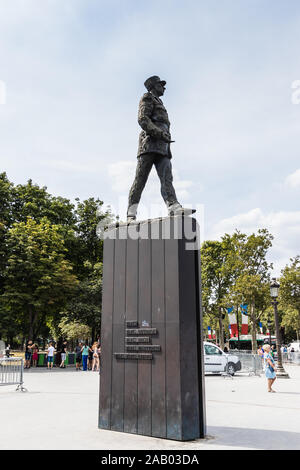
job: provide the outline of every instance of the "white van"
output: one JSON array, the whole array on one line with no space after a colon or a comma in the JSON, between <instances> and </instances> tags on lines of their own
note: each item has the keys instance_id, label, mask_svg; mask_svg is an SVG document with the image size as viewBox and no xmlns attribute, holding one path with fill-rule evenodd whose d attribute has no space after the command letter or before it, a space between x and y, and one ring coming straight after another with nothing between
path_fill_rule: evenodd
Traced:
<instances>
[{"instance_id":1,"label":"white van","mask_svg":"<svg viewBox=\"0 0 300 470\"><path fill-rule=\"evenodd\" d=\"M298 341L297 341L290 343L287 347L287 351L290 352L291 352L292 349L294 349L294 352L300 352L300 342Z\"/></svg>"},{"instance_id":2,"label":"white van","mask_svg":"<svg viewBox=\"0 0 300 470\"><path fill-rule=\"evenodd\" d=\"M231 375L234 375L236 371L241 370L241 363L238 357L234 355L225 353L216 345L212 343L208 342L204 342L204 357L205 373L220 373L226 371Z\"/></svg>"}]
</instances>

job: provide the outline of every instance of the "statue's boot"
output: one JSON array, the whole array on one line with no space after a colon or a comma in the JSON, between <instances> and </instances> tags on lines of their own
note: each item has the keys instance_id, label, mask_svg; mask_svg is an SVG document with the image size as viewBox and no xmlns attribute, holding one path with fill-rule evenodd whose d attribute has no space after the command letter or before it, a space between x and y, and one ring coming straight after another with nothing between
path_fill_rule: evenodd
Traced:
<instances>
[{"instance_id":1,"label":"statue's boot","mask_svg":"<svg viewBox=\"0 0 300 470\"><path fill-rule=\"evenodd\" d=\"M181 206L178 202L177 202L173 204L169 206L168 205L168 210L169 216L174 216L181 215L188 216L196 212L196 210L195 209L185 208Z\"/></svg>"},{"instance_id":2,"label":"statue's boot","mask_svg":"<svg viewBox=\"0 0 300 470\"><path fill-rule=\"evenodd\" d=\"M137 210L137 204L133 204L128 208L127 215L127 222L131 222L136 220Z\"/></svg>"}]
</instances>

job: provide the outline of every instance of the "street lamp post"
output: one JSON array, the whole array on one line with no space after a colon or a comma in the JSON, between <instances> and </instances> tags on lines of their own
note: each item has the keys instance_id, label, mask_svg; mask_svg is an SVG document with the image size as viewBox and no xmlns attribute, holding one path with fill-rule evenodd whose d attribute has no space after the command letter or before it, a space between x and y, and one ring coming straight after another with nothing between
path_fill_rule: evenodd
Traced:
<instances>
[{"instance_id":1,"label":"street lamp post","mask_svg":"<svg viewBox=\"0 0 300 470\"><path fill-rule=\"evenodd\" d=\"M278 303L277 299L280 285L276 280L276 278L273 278L270 287L270 291L271 297L273 301L275 322L276 336L277 359L277 372L276 374L278 378L289 378L288 373L284 369L282 364L281 345L281 339L279 325L278 311L277 309Z\"/></svg>"},{"instance_id":2,"label":"street lamp post","mask_svg":"<svg viewBox=\"0 0 300 470\"><path fill-rule=\"evenodd\" d=\"M269 335L269 342L270 346L272 346L271 331L271 322L268 318L267 322Z\"/></svg>"}]
</instances>

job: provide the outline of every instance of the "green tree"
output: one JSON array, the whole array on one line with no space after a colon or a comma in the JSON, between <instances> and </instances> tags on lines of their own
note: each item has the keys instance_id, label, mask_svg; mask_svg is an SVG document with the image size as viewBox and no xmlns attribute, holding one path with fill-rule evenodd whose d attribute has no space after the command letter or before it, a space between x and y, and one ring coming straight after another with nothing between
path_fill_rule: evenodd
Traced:
<instances>
[{"instance_id":1,"label":"green tree","mask_svg":"<svg viewBox=\"0 0 300 470\"><path fill-rule=\"evenodd\" d=\"M249 306L248 311L250 322L252 338L252 349L257 350L256 332L258 319L270 304L269 284L270 280L269 270L272 268L272 264L267 261L266 257L268 250L272 245L273 236L269 233L267 229L260 229L256 234L252 234L248 236L237 231L232 238L234 247L233 254L233 263L235 274L235 279L228 296L228 301L234 304L246 303Z\"/></svg>"},{"instance_id":2,"label":"green tree","mask_svg":"<svg viewBox=\"0 0 300 470\"><path fill-rule=\"evenodd\" d=\"M12 215L11 211L12 201L12 189L13 185L8 179L5 173L1 173L0 176L0 296L3 292L4 284L4 274L7 262L8 252L6 241L7 234L12 222Z\"/></svg>"},{"instance_id":3,"label":"green tree","mask_svg":"<svg viewBox=\"0 0 300 470\"><path fill-rule=\"evenodd\" d=\"M226 299L234 278L234 272L232 269L232 242L230 236L226 235L219 241L205 241L202 245L201 252L202 274L202 285L203 305L205 316L209 318L209 325L214 327L217 319L219 328L220 344L223 349L224 345L224 321L226 310ZM207 323L205 319L204 323Z\"/></svg>"},{"instance_id":4,"label":"green tree","mask_svg":"<svg viewBox=\"0 0 300 470\"><path fill-rule=\"evenodd\" d=\"M45 217L39 223L28 217L26 222L15 223L8 233L7 240L8 254L7 266L5 272L5 290L2 296L2 301L7 309L11 309L20 316L30 338L34 338L38 333L38 327L44 320L46 315L62 308L78 283L76 276L72 272L72 266L65 258L66 250L59 226L52 225Z\"/></svg>"},{"instance_id":5,"label":"green tree","mask_svg":"<svg viewBox=\"0 0 300 470\"><path fill-rule=\"evenodd\" d=\"M76 223L74 229L75 233L75 237L67 242L67 246L69 253L68 258L73 264L75 272L80 279L84 279L86 276L90 276L90 267L102 262L103 258L103 242L99 237L97 233L98 224L104 219L109 221L113 219L113 217L109 210L103 210L103 200L90 198L81 202L78 197L76 200L77 205L75 211ZM86 260L91 264L85 264Z\"/></svg>"},{"instance_id":6,"label":"green tree","mask_svg":"<svg viewBox=\"0 0 300 470\"><path fill-rule=\"evenodd\" d=\"M298 339L300 335L300 255L290 259L290 265L288 265L282 270L282 274L280 280L279 299L281 307L285 312L283 318L283 323L288 326L293 326L296 333Z\"/></svg>"},{"instance_id":7,"label":"green tree","mask_svg":"<svg viewBox=\"0 0 300 470\"><path fill-rule=\"evenodd\" d=\"M96 263L93 267L90 262L86 261L85 264L85 269L89 274L79 283L73 296L62 313L62 316L72 322L79 322L88 326L91 331L91 336L93 340L97 339L100 335L101 319L102 289L102 263Z\"/></svg>"},{"instance_id":8,"label":"green tree","mask_svg":"<svg viewBox=\"0 0 300 470\"><path fill-rule=\"evenodd\" d=\"M11 338L13 331L15 336L29 330L31 335L39 331L46 335L50 328L56 328L61 319L61 312L69 304L68 314L80 320L80 316L95 335L99 332L101 317L101 287L103 244L97 233L97 226L102 220L112 221L113 217L109 209L104 209L102 200L91 198L81 201L77 198L74 204L65 198L52 196L45 187L41 187L30 180L25 184L13 185L4 172L0 176L0 322L1 334ZM53 261L47 276L42 267L46 265L44 257L49 243L54 243L54 232L57 244L53 249L57 256L46 258ZM62 280L60 291L58 285L53 290L49 287L60 275ZM30 287L25 281L34 277L35 284ZM54 265L57 260L57 270L55 274ZM74 283L76 276L80 281ZM50 238L46 240L46 231ZM65 290L65 295L59 294ZM32 273L28 267L32 266ZM70 289L72 284L75 290ZM40 236L40 240L35 239Z\"/></svg>"},{"instance_id":9,"label":"green tree","mask_svg":"<svg viewBox=\"0 0 300 470\"><path fill-rule=\"evenodd\" d=\"M58 325L60 332L65 339L69 341L76 342L74 341L80 340L84 341L89 339L91 335L91 331L90 327L85 324L83 324L78 321L71 321L66 317L62 317Z\"/></svg>"},{"instance_id":10,"label":"green tree","mask_svg":"<svg viewBox=\"0 0 300 470\"><path fill-rule=\"evenodd\" d=\"M30 217L39 223L45 216L52 224L70 228L74 227L75 223L74 205L68 199L60 197L55 197L47 192L47 187L40 187L29 180L26 184L14 186L11 191L12 205L12 216L13 222L26 222L28 217Z\"/></svg>"}]
</instances>

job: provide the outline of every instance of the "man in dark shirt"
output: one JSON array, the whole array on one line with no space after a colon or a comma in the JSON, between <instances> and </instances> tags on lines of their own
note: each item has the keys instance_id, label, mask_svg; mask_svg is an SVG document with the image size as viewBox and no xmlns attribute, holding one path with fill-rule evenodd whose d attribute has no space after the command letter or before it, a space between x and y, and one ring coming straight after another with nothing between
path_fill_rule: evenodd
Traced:
<instances>
[{"instance_id":1,"label":"man in dark shirt","mask_svg":"<svg viewBox=\"0 0 300 470\"><path fill-rule=\"evenodd\" d=\"M28 340L26 343L25 348L25 369L30 368L31 364L32 350L33 347L32 340Z\"/></svg>"},{"instance_id":2,"label":"man in dark shirt","mask_svg":"<svg viewBox=\"0 0 300 470\"><path fill-rule=\"evenodd\" d=\"M148 92L144 94L140 101L139 105L138 122L142 129L139 138L138 155L138 160L135 179L131 188L129 196L127 215L127 219L129 222L136 219L137 208L144 188L153 165L154 164L161 183L161 194L167 206L169 215L178 215L180 214L189 215L196 211L189 209L184 209L178 202L172 182L173 182L170 145L172 142L170 132L170 123L167 111L160 97L164 95L166 82L162 80L157 76L152 76L146 80L144 84Z\"/></svg>"},{"instance_id":3,"label":"man in dark shirt","mask_svg":"<svg viewBox=\"0 0 300 470\"><path fill-rule=\"evenodd\" d=\"M81 370L80 366L81 364L82 356L81 352L82 346L83 346L81 342L75 347L76 363L76 370Z\"/></svg>"}]
</instances>

